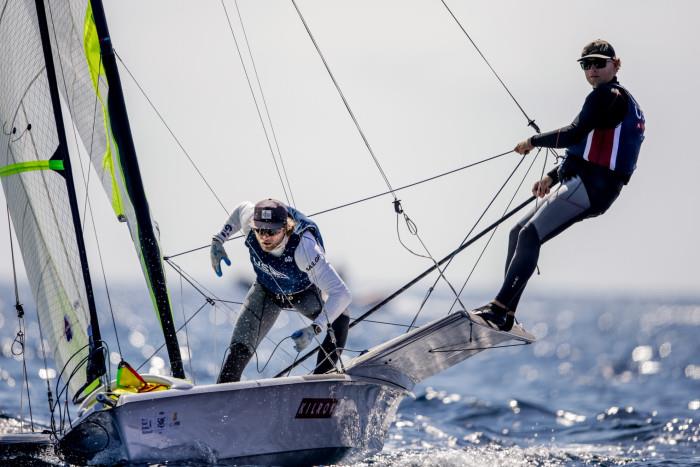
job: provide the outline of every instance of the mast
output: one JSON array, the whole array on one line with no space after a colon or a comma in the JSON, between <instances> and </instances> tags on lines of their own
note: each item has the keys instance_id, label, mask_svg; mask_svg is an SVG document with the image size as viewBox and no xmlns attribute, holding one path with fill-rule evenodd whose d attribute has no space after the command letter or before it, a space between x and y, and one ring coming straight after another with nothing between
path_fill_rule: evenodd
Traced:
<instances>
[{"instance_id":1,"label":"mast","mask_svg":"<svg viewBox=\"0 0 700 467\"><path fill-rule=\"evenodd\" d=\"M184 378L185 376L170 305L158 241L155 234L139 167L127 113L120 79L102 2L101 0L90 0L95 24L99 38L103 65L110 89L107 103L114 138L119 148L119 158L124 176L127 191L134 207L145 269L152 289L153 298L164 334L166 346L170 362L172 375L177 378Z\"/></svg>"},{"instance_id":2,"label":"mast","mask_svg":"<svg viewBox=\"0 0 700 467\"><path fill-rule=\"evenodd\" d=\"M89 354L86 368L88 385L93 381L106 373L104 357L101 351L102 343L93 291L87 258L72 170L67 143L56 75L52 54L51 45L45 9L43 0L36 0L37 17L45 62L50 94L59 143L52 160L62 160L64 170L57 172L63 175L65 179L71 214L78 249L88 306L90 320L89 343Z\"/></svg>"}]
</instances>

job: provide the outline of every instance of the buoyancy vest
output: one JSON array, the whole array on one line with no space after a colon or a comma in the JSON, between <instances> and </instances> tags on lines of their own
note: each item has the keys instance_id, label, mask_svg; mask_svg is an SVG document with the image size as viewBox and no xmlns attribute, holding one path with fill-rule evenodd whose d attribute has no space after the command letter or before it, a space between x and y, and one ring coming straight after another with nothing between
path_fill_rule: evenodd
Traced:
<instances>
[{"instance_id":1,"label":"buoyancy vest","mask_svg":"<svg viewBox=\"0 0 700 467\"><path fill-rule=\"evenodd\" d=\"M292 207L288 207L288 212L296 222L295 229L290 235L282 255L278 256L265 252L260 246L252 229L248 234L245 243L249 250L251 262L255 271L258 282L266 289L275 294L291 295L305 290L312 285L307 271L300 270L295 261L295 252L301 240L303 234L307 231L311 233L319 244L323 247L323 240L317 225L305 215ZM319 258L310 258L310 264L315 264Z\"/></svg>"},{"instance_id":2,"label":"buoyancy vest","mask_svg":"<svg viewBox=\"0 0 700 467\"><path fill-rule=\"evenodd\" d=\"M613 128L595 128L582 140L566 149L567 157L573 157L582 159L594 164L608 168L628 179L635 170L638 157L642 143L644 139L645 121L644 115L639 105L630 93L625 88L618 84L611 84L618 90L625 93L628 99L627 110L622 122Z\"/></svg>"}]
</instances>

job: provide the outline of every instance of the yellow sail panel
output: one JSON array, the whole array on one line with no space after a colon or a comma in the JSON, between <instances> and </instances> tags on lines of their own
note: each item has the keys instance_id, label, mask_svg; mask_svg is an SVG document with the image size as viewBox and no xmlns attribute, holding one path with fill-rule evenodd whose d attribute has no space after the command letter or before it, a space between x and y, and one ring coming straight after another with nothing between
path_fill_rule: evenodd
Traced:
<instances>
[{"instance_id":1,"label":"yellow sail panel","mask_svg":"<svg viewBox=\"0 0 700 467\"><path fill-rule=\"evenodd\" d=\"M107 79L103 72L100 46L98 36L94 22L90 3L88 2L85 15L83 41L84 50L92 85L101 109L102 115L101 123L104 130L104 153L101 158L101 168L103 172L109 175L108 179L111 183L110 198L113 209L119 219L123 219L124 211L122 199L126 196L125 190L122 189L123 185L118 183L116 172L118 165L115 161L118 156L118 147L113 138L108 110L104 99L100 91L100 82L107 83Z\"/></svg>"}]
</instances>

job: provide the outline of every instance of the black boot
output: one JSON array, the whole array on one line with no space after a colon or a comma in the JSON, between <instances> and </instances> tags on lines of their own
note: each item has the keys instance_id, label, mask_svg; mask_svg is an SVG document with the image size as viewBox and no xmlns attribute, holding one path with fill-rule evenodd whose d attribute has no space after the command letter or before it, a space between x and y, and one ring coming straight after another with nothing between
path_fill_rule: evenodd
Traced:
<instances>
[{"instance_id":1,"label":"black boot","mask_svg":"<svg viewBox=\"0 0 700 467\"><path fill-rule=\"evenodd\" d=\"M335 365L339 358L346 343L350 320L348 315L343 314L334 321L331 326L332 331L335 337L335 344L333 343L330 330L324 340L318 353L316 368L312 374L323 374L335 369Z\"/></svg>"},{"instance_id":2,"label":"black boot","mask_svg":"<svg viewBox=\"0 0 700 467\"><path fill-rule=\"evenodd\" d=\"M229 351L228 355L217 380L217 384L223 383L240 381L241 376L245 368L252 356L252 354L247 345L239 343L234 343L229 346Z\"/></svg>"},{"instance_id":3,"label":"black boot","mask_svg":"<svg viewBox=\"0 0 700 467\"><path fill-rule=\"evenodd\" d=\"M503 331L509 331L512 329L514 322L514 313L499 305L494 303L490 303L483 306L472 310L472 313L479 316L490 326Z\"/></svg>"}]
</instances>

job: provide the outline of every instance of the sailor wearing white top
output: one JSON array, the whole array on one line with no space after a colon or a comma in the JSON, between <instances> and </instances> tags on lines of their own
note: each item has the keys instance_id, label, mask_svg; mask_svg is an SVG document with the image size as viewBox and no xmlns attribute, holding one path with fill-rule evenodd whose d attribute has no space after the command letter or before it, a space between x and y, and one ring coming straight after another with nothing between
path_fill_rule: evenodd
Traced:
<instances>
[{"instance_id":1,"label":"sailor wearing white top","mask_svg":"<svg viewBox=\"0 0 700 467\"><path fill-rule=\"evenodd\" d=\"M323 329L328 327L329 332L322 344L314 373L323 373L333 370L347 338L349 316L346 309L351 300L350 292L333 267L326 260L322 237L316 224L294 208L288 207L278 201L269 199L255 204L244 202L237 206L222 229L212 240L211 253L212 266L217 275L221 276L220 262L231 265L222 244L238 230L245 235L251 261L257 277L246 297L232 337L228 355L217 382L239 381L244 369L261 341L273 325L282 309L294 309L313 320L312 324L293 333L291 337L298 353L307 347Z\"/></svg>"}]
</instances>

